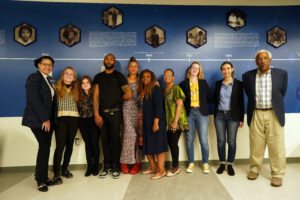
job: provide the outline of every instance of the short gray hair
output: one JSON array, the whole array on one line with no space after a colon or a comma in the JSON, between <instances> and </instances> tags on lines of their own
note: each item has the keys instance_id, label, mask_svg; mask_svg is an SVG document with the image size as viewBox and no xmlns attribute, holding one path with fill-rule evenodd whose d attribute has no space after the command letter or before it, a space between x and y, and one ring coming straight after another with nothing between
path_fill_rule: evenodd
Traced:
<instances>
[{"instance_id":1,"label":"short gray hair","mask_svg":"<svg viewBox=\"0 0 300 200\"><path fill-rule=\"evenodd\" d=\"M259 53L264 53L262 52L268 53L270 59L271 57L272 59L272 55L270 51L262 49L263 50L260 50L256 53L254 59L255 57L255 61Z\"/></svg>"}]
</instances>

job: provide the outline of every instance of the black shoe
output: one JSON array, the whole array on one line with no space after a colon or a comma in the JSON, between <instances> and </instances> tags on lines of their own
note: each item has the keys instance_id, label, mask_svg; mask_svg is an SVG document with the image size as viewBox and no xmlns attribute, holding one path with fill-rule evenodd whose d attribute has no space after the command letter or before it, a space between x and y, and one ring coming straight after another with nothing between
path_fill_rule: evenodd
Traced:
<instances>
[{"instance_id":1,"label":"black shoe","mask_svg":"<svg viewBox=\"0 0 300 200\"><path fill-rule=\"evenodd\" d=\"M224 172L225 168L225 164L220 164L219 168L217 170L217 174L222 174Z\"/></svg>"},{"instance_id":2,"label":"black shoe","mask_svg":"<svg viewBox=\"0 0 300 200\"><path fill-rule=\"evenodd\" d=\"M112 176L114 179L118 179L120 176L120 171L119 170L115 170L112 172Z\"/></svg>"},{"instance_id":3,"label":"black shoe","mask_svg":"<svg viewBox=\"0 0 300 200\"><path fill-rule=\"evenodd\" d=\"M228 165L227 168L228 175L233 176L235 175L235 172L232 166L233 165Z\"/></svg>"},{"instance_id":4,"label":"black shoe","mask_svg":"<svg viewBox=\"0 0 300 200\"><path fill-rule=\"evenodd\" d=\"M61 174L63 176L67 178L72 178L73 176L73 174L68 170L64 170L66 171L62 171Z\"/></svg>"},{"instance_id":5,"label":"black shoe","mask_svg":"<svg viewBox=\"0 0 300 200\"><path fill-rule=\"evenodd\" d=\"M97 168L98 169L93 169L93 173L92 171L93 176L97 176L99 173L99 169Z\"/></svg>"},{"instance_id":6,"label":"black shoe","mask_svg":"<svg viewBox=\"0 0 300 200\"><path fill-rule=\"evenodd\" d=\"M42 192L47 192L48 191L48 187L47 187L46 183L39 183L38 186L38 190Z\"/></svg>"},{"instance_id":7,"label":"black shoe","mask_svg":"<svg viewBox=\"0 0 300 200\"><path fill-rule=\"evenodd\" d=\"M113 172L112 171L112 169L110 168L105 167L100 174L99 178L103 179L107 177L109 173Z\"/></svg>"},{"instance_id":8,"label":"black shoe","mask_svg":"<svg viewBox=\"0 0 300 200\"><path fill-rule=\"evenodd\" d=\"M54 177L54 181L55 185L59 185L63 183L62 179L60 178L62 177L56 176L58 177Z\"/></svg>"},{"instance_id":9,"label":"black shoe","mask_svg":"<svg viewBox=\"0 0 300 200\"><path fill-rule=\"evenodd\" d=\"M53 181L48 179L46 182L46 185L49 186L54 186L56 183Z\"/></svg>"},{"instance_id":10,"label":"black shoe","mask_svg":"<svg viewBox=\"0 0 300 200\"><path fill-rule=\"evenodd\" d=\"M87 169L85 173L86 178L87 177L91 175L92 174L92 170L91 169Z\"/></svg>"}]
</instances>

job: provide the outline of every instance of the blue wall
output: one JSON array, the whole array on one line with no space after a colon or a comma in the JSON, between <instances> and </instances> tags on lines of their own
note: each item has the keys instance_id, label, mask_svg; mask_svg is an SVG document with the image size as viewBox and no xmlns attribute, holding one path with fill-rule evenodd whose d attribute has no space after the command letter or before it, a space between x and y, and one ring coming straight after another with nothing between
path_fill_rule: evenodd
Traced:
<instances>
[{"instance_id":1,"label":"blue wall","mask_svg":"<svg viewBox=\"0 0 300 200\"><path fill-rule=\"evenodd\" d=\"M5 43L0 45L0 89L1 93L0 106L0 117L13 116L22 116L25 103L25 89L24 84L28 75L36 70L33 66L33 58L39 57L43 52L48 54L56 59L55 66L53 71L54 79L58 80L63 68L70 65L74 67L80 76L87 74L93 77L100 69L104 55L110 52L116 55L118 60L117 68L126 75L128 58L134 56L138 59L147 59L146 52L152 55L150 62L146 60L140 60L141 69L149 68L154 71L158 78L162 78L163 69L170 68L175 70L177 83L184 79L186 69L190 65L190 61L199 60L203 67L205 77L213 91L215 81L221 78L221 73L219 69L221 63L229 58L236 68L236 77L240 80L242 74L248 70L256 68L253 58L257 50L262 49L270 50L273 55L272 65L288 71L289 79L287 94L285 99L286 113L300 113L300 106L296 91L300 84L299 74L300 54L300 28L297 24L300 17L300 6L276 7L237 7L247 14L247 25L238 31L226 26L226 13L236 7L216 6L169 6L147 5L119 5L97 4L62 3L7 2L0 2L0 29L5 31ZM106 32L137 32L137 46L125 47L89 47L89 35L91 31ZM259 43L257 47L251 47L215 48L214 33L251 33L259 35ZM37 41L25 47L14 41L14 27L26 21L37 29ZM81 29L81 42L71 48L59 42L59 29L70 23ZM145 43L145 30L153 25L157 25L166 31L166 42L157 48L153 48ZM123 24L113 30L102 23L102 11L112 6L114 6L123 11ZM194 48L186 43L186 31L195 26L199 26L207 31L207 43L199 48ZM287 43L279 48L271 47L266 41L266 32L275 26L279 26L287 31Z\"/></svg>"}]
</instances>

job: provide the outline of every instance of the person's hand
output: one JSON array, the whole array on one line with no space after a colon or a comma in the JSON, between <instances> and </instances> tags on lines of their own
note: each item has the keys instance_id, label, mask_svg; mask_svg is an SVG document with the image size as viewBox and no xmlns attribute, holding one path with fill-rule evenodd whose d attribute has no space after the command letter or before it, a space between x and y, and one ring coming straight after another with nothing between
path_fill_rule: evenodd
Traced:
<instances>
[{"instance_id":1,"label":"person's hand","mask_svg":"<svg viewBox=\"0 0 300 200\"><path fill-rule=\"evenodd\" d=\"M46 131L44 132L49 132L50 130L50 120L46 121L42 124L42 130Z\"/></svg>"},{"instance_id":2,"label":"person's hand","mask_svg":"<svg viewBox=\"0 0 300 200\"><path fill-rule=\"evenodd\" d=\"M244 123L242 122L241 121L239 127L242 128Z\"/></svg>"},{"instance_id":3,"label":"person's hand","mask_svg":"<svg viewBox=\"0 0 300 200\"><path fill-rule=\"evenodd\" d=\"M95 123L100 129L102 127L104 122L102 117L100 115L95 115L94 117Z\"/></svg>"},{"instance_id":4,"label":"person's hand","mask_svg":"<svg viewBox=\"0 0 300 200\"><path fill-rule=\"evenodd\" d=\"M159 126L158 123L154 123L152 129L153 133L155 133L159 130Z\"/></svg>"},{"instance_id":5,"label":"person's hand","mask_svg":"<svg viewBox=\"0 0 300 200\"><path fill-rule=\"evenodd\" d=\"M172 132L176 132L176 131L178 127L178 123L177 123L173 121L171 125L171 130Z\"/></svg>"}]
</instances>

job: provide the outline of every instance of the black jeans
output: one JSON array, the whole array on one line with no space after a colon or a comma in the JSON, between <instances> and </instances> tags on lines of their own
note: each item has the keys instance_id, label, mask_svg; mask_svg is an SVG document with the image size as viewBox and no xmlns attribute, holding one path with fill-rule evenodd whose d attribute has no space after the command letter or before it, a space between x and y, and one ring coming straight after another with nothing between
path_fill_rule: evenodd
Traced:
<instances>
[{"instance_id":1,"label":"black jeans","mask_svg":"<svg viewBox=\"0 0 300 200\"><path fill-rule=\"evenodd\" d=\"M110 113L100 112L104 122L102 128L100 128L102 143L104 158L104 166L107 167L113 167L115 171L116 170L120 170L120 161L121 143L120 130L122 119L122 111L121 109L118 111L113 112L113 114Z\"/></svg>"},{"instance_id":2,"label":"black jeans","mask_svg":"<svg viewBox=\"0 0 300 200\"><path fill-rule=\"evenodd\" d=\"M90 169L98 170L99 166L99 153L100 155L99 146L99 133L94 121L94 117L90 117L92 118L80 118L79 121L79 128L83 139L85 143L86 157L89 170Z\"/></svg>"},{"instance_id":3,"label":"black jeans","mask_svg":"<svg viewBox=\"0 0 300 200\"><path fill-rule=\"evenodd\" d=\"M179 164L179 149L178 142L181 134L181 130L177 130L176 132L167 131L168 140L168 144L171 151L172 160L172 164L173 168L177 167Z\"/></svg>"},{"instance_id":4,"label":"black jeans","mask_svg":"<svg viewBox=\"0 0 300 200\"><path fill-rule=\"evenodd\" d=\"M51 142L53 131L52 127L49 133L44 131L40 128L31 128L32 131L38 142L39 146L37 156L35 174L35 178L38 183L46 183L46 182L48 179L48 166L50 151Z\"/></svg>"},{"instance_id":5,"label":"black jeans","mask_svg":"<svg viewBox=\"0 0 300 200\"><path fill-rule=\"evenodd\" d=\"M56 142L56 147L54 155L54 160L53 167L54 175L55 177L60 175L60 168L62 157L63 151L64 153L64 158L62 168L63 171L67 170L69 164L73 149L73 145L74 141L77 131L78 127L78 123L79 117L76 117L64 116L62 117L58 117L58 124L55 132ZM65 153L64 151L65 148Z\"/></svg>"}]
</instances>

